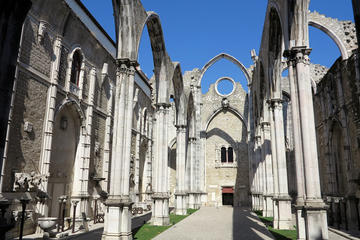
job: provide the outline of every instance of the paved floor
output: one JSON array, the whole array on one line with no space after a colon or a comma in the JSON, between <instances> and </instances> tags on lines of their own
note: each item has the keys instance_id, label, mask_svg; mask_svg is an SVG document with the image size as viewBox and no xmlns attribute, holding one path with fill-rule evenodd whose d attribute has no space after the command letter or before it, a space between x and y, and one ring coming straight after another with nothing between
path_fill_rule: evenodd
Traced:
<instances>
[{"instance_id":1,"label":"paved floor","mask_svg":"<svg viewBox=\"0 0 360 240\"><path fill-rule=\"evenodd\" d=\"M257 218L255 214L246 209L226 207L213 208L209 207L202 207L202 208L190 216L164 232L157 236L154 240L236 240L240 239L245 240L258 240L262 239L269 240L274 238L272 236L267 230L263 223ZM74 236L70 239L81 240L100 240L103 229L99 229L80 236ZM329 231L329 240L344 240L349 239Z\"/></svg>"},{"instance_id":2,"label":"paved floor","mask_svg":"<svg viewBox=\"0 0 360 240\"><path fill-rule=\"evenodd\" d=\"M224 207L215 208L203 207L201 209L189 217L180 222L173 227L158 235L154 240L223 240L252 239L250 240L263 239L268 240L273 239L271 234L267 230L263 223L252 213L248 210L240 208Z\"/></svg>"}]
</instances>

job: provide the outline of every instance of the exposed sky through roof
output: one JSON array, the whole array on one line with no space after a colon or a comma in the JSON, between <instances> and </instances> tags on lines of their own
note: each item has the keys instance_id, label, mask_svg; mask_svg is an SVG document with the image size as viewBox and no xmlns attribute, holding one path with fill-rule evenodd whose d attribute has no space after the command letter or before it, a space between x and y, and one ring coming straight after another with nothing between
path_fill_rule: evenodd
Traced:
<instances>
[{"instance_id":1,"label":"exposed sky through roof","mask_svg":"<svg viewBox=\"0 0 360 240\"><path fill-rule=\"evenodd\" d=\"M183 71L188 71L197 68L201 68L212 58L220 53L225 52L235 57L248 67L252 64L250 53L251 49L259 50L267 4L267 0L246 1L228 0L226 2L197 0L168 1L164 0L141 0L147 11L154 11L160 15L167 50L172 60L180 62ZM310 32L310 46L313 50L310 56L312 61L329 67L340 56L340 52L334 42L324 33L311 27ZM202 91L207 92L211 83L215 83L217 79L225 76L232 77L236 82L241 82L243 87L247 90L246 80L240 69L230 62L225 60L220 60L205 74L202 84ZM311 0L310 8L328 16L342 20L353 20L351 0ZM109 34L115 40L115 31L112 6L112 0L81 0L84 4ZM152 77L153 63L150 44L146 31L144 31L142 41L140 46L139 61L141 67L148 77ZM224 92L228 91L229 85L225 85Z\"/></svg>"}]
</instances>

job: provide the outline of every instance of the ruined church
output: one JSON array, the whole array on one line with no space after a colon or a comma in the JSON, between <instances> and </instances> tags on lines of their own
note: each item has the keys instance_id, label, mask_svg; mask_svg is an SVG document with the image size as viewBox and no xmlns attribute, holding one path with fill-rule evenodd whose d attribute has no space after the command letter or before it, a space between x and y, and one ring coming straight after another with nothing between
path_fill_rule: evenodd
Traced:
<instances>
[{"instance_id":1,"label":"ruined church","mask_svg":"<svg viewBox=\"0 0 360 240\"><path fill-rule=\"evenodd\" d=\"M329 239L329 227L342 231L360 231L360 70L358 41L360 37L360 1L353 0L355 21L342 21L309 10L309 0L268 0L260 48L248 51L253 63L248 67L229 53L220 53L194 69L185 69L168 54L159 14L143 7L140 0L112 0L116 31L116 42L109 36L80 0L22 0L15 0L0 12L0 28L9 38L0 36L1 82L1 118L0 177L0 235L5 239L44 232L43 222L53 222L59 236L67 230L88 229L88 223L103 223L102 240L132 239L132 231L147 222L153 225L166 226L170 224L169 214L186 215L188 209L229 206L261 211L264 217L272 217L274 229L289 230L296 226L297 240ZM336 44L342 55L328 68L311 62L311 47L309 43L309 25L326 33ZM207 71L220 60L226 60L238 67L245 77L247 86L243 86L224 72L222 77L213 81L207 93L201 93L202 80ZM154 76L147 76L138 62L139 46L145 25L148 30L153 57ZM231 91L224 93L219 86L225 81L232 85ZM13 45L14 39L18 39L18 45ZM7 65L3 59L11 59Z\"/></svg>"}]
</instances>

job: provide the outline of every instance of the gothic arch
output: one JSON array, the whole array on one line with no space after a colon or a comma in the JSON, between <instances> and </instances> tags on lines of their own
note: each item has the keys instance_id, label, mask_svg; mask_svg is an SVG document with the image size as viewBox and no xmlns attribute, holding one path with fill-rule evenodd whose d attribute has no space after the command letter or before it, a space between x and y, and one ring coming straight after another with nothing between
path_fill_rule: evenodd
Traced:
<instances>
[{"instance_id":1,"label":"gothic arch","mask_svg":"<svg viewBox=\"0 0 360 240\"><path fill-rule=\"evenodd\" d=\"M334 32L329 28L324 25L319 21L314 20L310 18L309 21L309 25L318 29L322 31L332 39L338 47L341 53L343 60L347 59L349 56L345 46L341 40L336 34L335 32Z\"/></svg>"},{"instance_id":2,"label":"gothic arch","mask_svg":"<svg viewBox=\"0 0 360 240\"><path fill-rule=\"evenodd\" d=\"M155 12L149 11L148 13L147 11L147 16L143 24L142 25L141 32L137 41L136 52L136 59L138 59L139 49L141 41L141 37L146 25L148 28L148 32L151 44L153 55L154 64L155 70L160 69L162 60L167 54L166 55L166 50L164 38L161 24L159 15Z\"/></svg>"},{"instance_id":3,"label":"gothic arch","mask_svg":"<svg viewBox=\"0 0 360 240\"><path fill-rule=\"evenodd\" d=\"M70 107L70 106L74 108L78 114L80 119L81 125L83 128L85 125L85 115L82 109L81 108L80 103L74 99L70 98L66 99L64 99L57 107L55 111L54 119L55 117L56 119L57 114L61 112L65 107Z\"/></svg>"},{"instance_id":4,"label":"gothic arch","mask_svg":"<svg viewBox=\"0 0 360 240\"><path fill-rule=\"evenodd\" d=\"M189 138L191 137L195 137L196 136L195 121L195 105L194 101L193 94L194 93L190 92L187 108L187 124L188 128Z\"/></svg>"},{"instance_id":5,"label":"gothic arch","mask_svg":"<svg viewBox=\"0 0 360 240\"><path fill-rule=\"evenodd\" d=\"M201 73L198 82L198 86L201 86L201 82L204 75L210 67L214 65L217 62L222 59L225 59L231 62L240 68L240 69L244 74L247 80L247 84L251 82L251 78L249 73L245 66L238 60L234 57L226 53L220 53L220 54L211 59L209 62L207 62L201 70Z\"/></svg>"},{"instance_id":6,"label":"gothic arch","mask_svg":"<svg viewBox=\"0 0 360 240\"><path fill-rule=\"evenodd\" d=\"M330 37L335 43L339 49L343 60L349 59L349 52L350 52L357 47L355 43L351 40L352 32L348 33L344 33L344 26L343 26L346 22L331 18L321 14L315 11L308 14L308 22L309 26L311 26L320 30Z\"/></svg>"},{"instance_id":7,"label":"gothic arch","mask_svg":"<svg viewBox=\"0 0 360 240\"><path fill-rule=\"evenodd\" d=\"M246 129L248 129L247 122L246 123L245 119L241 113L235 109L230 106L225 110L232 112L235 115L243 122ZM211 122L220 112L224 110L224 108L220 108L214 112L208 119L206 122L205 129L204 129L206 132Z\"/></svg>"},{"instance_id":8,"label":"gothic arch","mask_svg":"<svg viewBox=\"0 0 360 240\"><path fill-rule=\"evenodd\" d=\"M185 125L186 121L186 106L185 108L186 103L186 99L184 91L182 73L180 63L176 62L174 64L173 62L174 69L172 73L172 78L171 76L172 81L174 97L177 114L176 124L179 125Z\"/></svg>"}]
</instances>

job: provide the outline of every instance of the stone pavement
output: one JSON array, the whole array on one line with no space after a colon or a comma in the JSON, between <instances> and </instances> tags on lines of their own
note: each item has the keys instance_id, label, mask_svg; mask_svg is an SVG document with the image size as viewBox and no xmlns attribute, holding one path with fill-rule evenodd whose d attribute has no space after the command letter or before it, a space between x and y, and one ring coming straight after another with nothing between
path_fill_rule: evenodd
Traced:
<instances>
[{"instance_id":1,"label":"stone pavement","mask_svg":"<svg viewBox=\"0 0 360 240\"><path fill-rule=\"evenodd\" d=\"M247 209L242 208L222 207L217 208L213 207L202 207L201 209L169 229L157 236L154 240L240 240L252 240L263 239L268 240L273 239L272 235L268 231L263 223L258 219L256 215ZM73 236L67 239L86 240L100 240L103 229L103 227L94 231L78 236ZM345 240L350 238L345 238L333 232L329 231L329 240Z\"/></svg>"},{"instance_id":2,"label":"stone pavement","mask_svg":"<svg viewBox=\"0 0 360 240\"><path fill-rule=\"evenodd\" d=\"M203 207L195 213L164 232L157 236L154 240L226 240L249 239L253 240L260 239L273 239L272 235L268 231L263 223L253 213L246 209L241 208L223 207L216 208L207 207Z\"/></svg>"}]
</instances>

